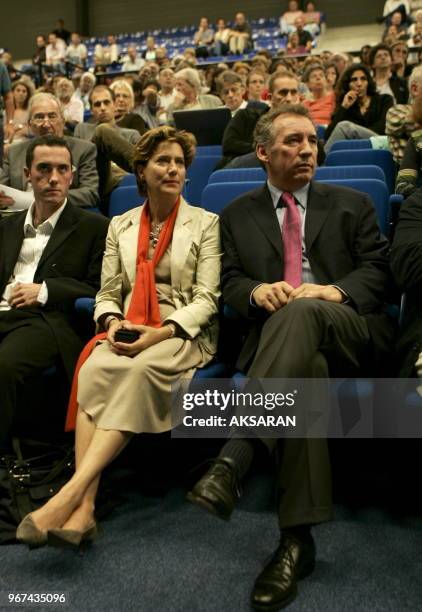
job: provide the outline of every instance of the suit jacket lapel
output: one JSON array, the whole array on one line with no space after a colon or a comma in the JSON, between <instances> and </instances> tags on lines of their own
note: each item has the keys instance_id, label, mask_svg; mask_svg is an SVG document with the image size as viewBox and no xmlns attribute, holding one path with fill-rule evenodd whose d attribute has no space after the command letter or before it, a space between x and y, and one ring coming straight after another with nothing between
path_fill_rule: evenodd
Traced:
<instances>
[{"instance_id":1,"label":"suit jacket lapel","mask_svg":"<svg viewBox=\"0 0 422 612\"><path fill-rule=\"evenodd\" d=\"M132 285L134 284L136 276L136 268L137 252L140 223L142 206L141 209L137 208L131 213L128 226L124 231L124 239L119 240L119 244L123 266L125 268L127 276Z\"/></svg>"},{"instance_id":2,"label":"suit jacket lapel","mask_svg":"<svg viewBox=\"0 0 422 612\"><path fill-rule=\"evenodd\" d=\"M192 245L192 232L191 227L192 215L189 207L182 197L174 228L172 242L171 271L172 287L179 287L181 283L181 278L185 265L186 260Z\"/></svg>"},{"instance_id":3,"label":"suit jacket lapel","mask_svg":"<svg viewBox=\"0 0 422 612\"><path fill-rule=\"evenodd\" d=\"M263 188L252 195L251 200L248 204L250 213L254 220L279 254L283 261L283 249L281 231L271 195L266 184L265 184Z\"/></svg>"},{"instance_id":4,"label":"suit jacket lapel","mask_svg":"<svg viewBox=\"0 0 422 612\"><path fill-rule=\"evenodd\" d=\"M11 224L3 234L3 242L1 248L1 268L2 272L0 278L0 288L2 293L4 287L8 281L13 271L21 249L24 236L24 223L26 216L26 211L22 211L21 213L16 213L11 220Z\"/></svg>"},{"instance_id":5,"label":"suit jacket lapel","mask_svg":"<svg viewBox=\"0 0 422 612\"><path fill-rule=\"evenodd\" d=\"M312 181L309 191L305 224L305 241L307 253L309 254L310 250L327 218L330 210L334 203L333 200L328 191L323 184Z\"/></svg>"},{"instance_id":6,"label":"suit jacket lapel","mask_svg":"<svg viewBox=\"0 0 422 612\"><path fill-rule=\"evenodd\" d=\"M70 235L74 232L78 221L78 217L73 209L71 204L67 203L61 215L43 252L38 265L37 272L41 267L53 254L68 237Z\"/></svg>"}]
</instances>

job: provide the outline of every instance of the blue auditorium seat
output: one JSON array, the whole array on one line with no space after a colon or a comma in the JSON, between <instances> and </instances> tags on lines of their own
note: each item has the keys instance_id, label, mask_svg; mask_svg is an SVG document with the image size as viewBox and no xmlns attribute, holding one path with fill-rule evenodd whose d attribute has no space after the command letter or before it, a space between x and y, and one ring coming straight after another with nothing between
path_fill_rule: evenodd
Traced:
<instances>
[{"instance_id":1,"label":"blue auditorium seat","mask_svg":"<svg viewBox=\"0 0 422 612\"><path fill-rule=\"evenodd\" d=\"M385 183L377 179L336 179L332 180L327 180L319 181L329 184L335 184L340 186L347 187L363 192L369 195L375 207L380 231L387 236L389 232L390 209L389 204L389 194Z\"/></svg>"},{"instance_id":2,"label":"blue auditorium seat","mask_svg":"<svg viewBox=\"0 0 422 612\"><path fill-rule=\"evenodd\" d=\"M246 192L262 186L262 181L245 181L241 182L219 183L207 184L202 193L201 206L206 209L219 215L228 203L229 204L232 200Z\"/></svg>"},{"instance_id":3,"label":"blue auditorium seat","mask_svg":"<svg viewBox=\"0 0 422 612\"><path fill-rule=\"evenodd\" d=\"M198 146L196 149L196 156L210 156L217 155L221 157L222 155L222 145L204 145L202 146Z\"/></svg>"},{"instance_id":4,"label":"blue auditorium seat","mask_svg":"<svg viewBox=\"0 0 422 612\"><path fill-rule=\"evenodd\" d=\"M266 173L263 168L238 168L234 169L222 169L213 172L209 178L208 184L218 183L233 182L256 181L260 181L264 182L267 178Z\"/></svg>"},{"instance_id":5,"label":"blue auditorium seat","mask_svg":"<svg viewBox=\"0 0 422 612\"><path fill-rule=\"evenodd\" d=\"M109 209L108 213L110 217L123 214L123 213L142 204L144 200L139 194L136 185L120 187L113 190L110 199Z\"/></svg>"},{"instance_id":6,"label":"blue auditorium seat","mask_svg":"<svg viewBox=\"0 0 422 612\"><path fill-rule=\"evenodd\" d=\"M317 168L315 174L315 180L343 179L362 178L371 178L380 180L386 183L386 178L383 169L375 165L357 165L355 166L322 166Z\"/></svg>"},{"instance_id":7,"label":"blue auditorium seat","mask_svg":"<svg viewBox=\"0 0 422 612\"><path fill-rule=\"evenodd\" d=\"M131 174L126 174L122 179L119 184L119 187L123 187L136 185L136 179L135 174L129 173Z\"/></svg>"},{"instance_id":8,"label":"blue auditorium seat","mask_svg":"<svg viewBox=\"0 0 422 612\"><path fill-rule=\"evenodd\" d=\"M209 177L220 159L220 155L204 155L204 156L196 156L191 165L187 170L187 177L189 181L186 188L186 200L190 203L198 206L201 201L201 195L204 188L207 185Z\"/></svg>"},{"instance_id":9,"label":"blue auditorium seat","mask_svg":"<svg viewBox=\"0 0 422 612\"><path fill-rule=\"evenodd\" d=\"M372 149L371 139L346 139L344 140L339 140L333 143L332 147L331 147L330 151L346 150L357 149Z\"/></svg>"},{"instance_id":10,"label":"blue auditorium seat","mask_svg":"<svg viewBox=\"0 0 422 612\"><path fill-rule=\"evenodd\" d=\"M376 165L381 167L385 173L386 181L389 191L389 193L393 193L394 189L396 173L396 168L391 152L384 150L362 149L345 150L331 152L328 154L325 162L326 166L361 165Z\"/></svg>"}]
</instances>

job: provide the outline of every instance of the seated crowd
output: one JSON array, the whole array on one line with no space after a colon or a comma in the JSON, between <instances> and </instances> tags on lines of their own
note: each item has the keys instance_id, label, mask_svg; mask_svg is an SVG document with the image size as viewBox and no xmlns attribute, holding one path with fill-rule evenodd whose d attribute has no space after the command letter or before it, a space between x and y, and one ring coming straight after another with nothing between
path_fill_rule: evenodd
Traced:
<instances>
[{"instance_id":1,"label":"seated crowd","mask_svg":"<svg viewBox=\"0 0 422 612\"><path fill-rule=\"evenodd\" d=\"M257 379L345 376L422 376L422 348L420 337L422 192L418 189L422 160L422 66L410 63L407 42L418 37L420 17L417 12L412 33L401 25L410 15L388 10L387 38L397 34L396 39L362 50L358 63L351 55L328 51L309 53L314 35L321 29L321 15L312 1L303 10L292 0L280 20L280 31L290 37L286 52L274 55L259 49L251 60L199 66L197 57L244 52L252 45L252 31L244 13L238 12L230 29L221 18L215 30L204 16L195 35L193 51L172 59L150 37L142 57L130 46L120 75L100 77L85 69L86 48L79 34L66 32L62 21L47 40L39 34L33 64L14 74L0 63L0 91L5 103L5 151L0 173L0 211L14 212L0 219L0 448L9 448L18 404L19 386L58 362L63 362L70 398L65 428L75 431L76 471L68 483L42 507L27 515L17 529L17 539L31 546L77 547L96 537L95 502L102 470L116 458L135 434L169 432L172 428L172 386L207 366L217 355L220 298L237 312L245 327L235 368L249 377L251 391ZM230 519L255 456L264 449L276 464L277 510L281 541L253 587L251 603L255 610L278 610L296 597L298 581L314 571L316 548L310 528L333 517L330 464L326 439L247 439L234 430L210 468L187 495L190 502L221 518ZM229 108L219 168L264 167L267 179L262 186L235 199L219 217L182 197L187 170L195 158L195 136L176 129L177 111ZM373 204L366 194L313 180L316 169L337 140L370 138L373 148L389 149L399 167L396 192L409 197L403 205L392 246L380 232ZM109 220L107 215L110 196L128 173L134 173L143 204ZM75 322L74 301L81 297L95 297L95 318L98 334L85 345ZM410 315L401 336L389 308L394 281L407 294ZM96 66L121 65L117 37L110 35L106 45L95 48ZM402 359L395 369L390 356L397 341ZM69 79L63 67L67 57L74 67Z\"/></svg>"}]
</instances>

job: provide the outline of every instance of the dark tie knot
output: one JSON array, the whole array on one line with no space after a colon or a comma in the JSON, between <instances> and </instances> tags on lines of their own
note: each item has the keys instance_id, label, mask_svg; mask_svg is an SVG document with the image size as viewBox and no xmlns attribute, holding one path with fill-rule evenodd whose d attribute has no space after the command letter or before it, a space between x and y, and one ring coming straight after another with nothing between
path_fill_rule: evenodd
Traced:
<instances>
[{"instance_id":1,"label":"dark tie knot","mask_svg":"<svg viewBox=\"0 0 422 612\"><path fill-rule=\"evenodd\" d=\"M277 208L290 207L291 207L297 204L297 202L295 198L292 193L286 191L282 193L278 202L277 207Z\"/></svg>"}]
</instances>

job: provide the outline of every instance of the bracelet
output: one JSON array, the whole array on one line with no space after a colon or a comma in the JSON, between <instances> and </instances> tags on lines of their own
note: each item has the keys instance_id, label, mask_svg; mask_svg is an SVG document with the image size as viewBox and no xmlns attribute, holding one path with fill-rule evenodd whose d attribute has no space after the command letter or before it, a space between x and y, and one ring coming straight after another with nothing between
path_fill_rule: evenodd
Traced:
<instances>
[{"instance_id":1,"label":"bracelet","mask_svg":"<svg viewBox=\"0 0 422 612\"><path fill-rule=\"evenodd\" d=\"M115 320L119 321L121 320L117 317L113 315L110 315L105 319L104 324L104 328L108 331L110 325L113 320Z\"/></svg>"},{"instance_id":2,"label":"bracelet","mask_svg":"<svg viewBox=\"0 0 422 612\"><path fill-rule=\"evenodd\" d=\"M176 332L176 325L173 323L167 323L166 326L170 329L171 333L171 336L170 334L169 338L173 338L175 336Z\"/></svg>"}]
</instances>

